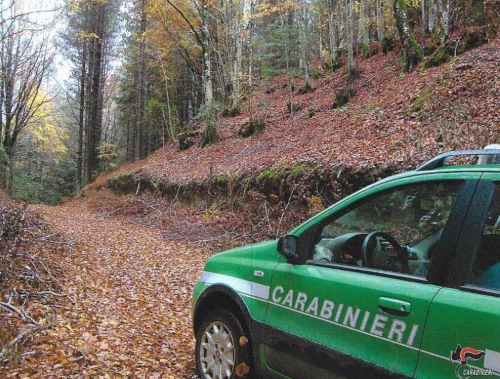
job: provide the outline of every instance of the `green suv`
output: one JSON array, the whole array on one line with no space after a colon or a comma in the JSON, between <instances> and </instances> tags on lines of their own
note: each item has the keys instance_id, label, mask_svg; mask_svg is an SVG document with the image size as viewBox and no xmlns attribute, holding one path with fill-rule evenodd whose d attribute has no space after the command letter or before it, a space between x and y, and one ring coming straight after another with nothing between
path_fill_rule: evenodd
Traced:
<instances>
[{"instance_id":1,"label":"green suv","mask_svg":"<svg viewBox=\"0 0 500 379\"><path fill-rule=\"evenodd\" d=\"M460 378L500 378L500 166L488 164L488 159L500 156L500 150L470 150L449 152L434 158L416 170L386 178L347 197L302 224L280 239L237 248L215 255L209 259L194 290L192 305L193 325L196 338L196 366L199 377L206 379L254 378ZM480 164L462 164L477 157L481 155ZM460 164L448 165L450 158Z\"/></svg>"}]
</instances>

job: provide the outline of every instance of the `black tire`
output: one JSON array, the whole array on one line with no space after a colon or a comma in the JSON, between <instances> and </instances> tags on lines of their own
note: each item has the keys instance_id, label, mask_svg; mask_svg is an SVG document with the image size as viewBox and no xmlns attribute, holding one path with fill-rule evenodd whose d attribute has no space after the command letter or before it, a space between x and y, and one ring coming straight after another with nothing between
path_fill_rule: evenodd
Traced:
<instances>
[{"instance_id":1,"label":"black tire","mask_svg":"<svg viewBox=\"0 0 500 379\"><path fill-rule=\"evenodd\" d=\"M231 379L240 378L251 379L251 347L249 337L246 333L241 323L233 313L225 309L215 309L202 322L196 336L196 345L195 350L197 375L201 379Z\"/></svg>"}]
</instances>

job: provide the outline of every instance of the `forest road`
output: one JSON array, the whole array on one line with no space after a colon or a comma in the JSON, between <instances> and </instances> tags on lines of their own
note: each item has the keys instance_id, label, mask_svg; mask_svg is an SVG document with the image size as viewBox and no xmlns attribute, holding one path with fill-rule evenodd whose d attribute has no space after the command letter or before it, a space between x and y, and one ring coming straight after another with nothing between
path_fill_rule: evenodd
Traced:
<instances>
[{"instance_id":1,"label":"forest road","mask_svg":"<svg viewBox=\"0 0 500 379\"><path fill-rule=\"evenodd\" d=\"M190 303L193 286L201 273L207 252L196 246L168 240L158 228L133 223L125 218L105 212L99 213L87 206L85 201L80 200L54 207L31 205L31 209L39 213L50 225L53 230L59 232L61 241L68 246L67 252L60 259L65 273L58 279L67 297L67 304L54 316L53 327L41 333L34 342L43 353L30 361L42 378L192 378L195 374L194 351L194 338L191 326Z\"/></svg>"}]
</instances>

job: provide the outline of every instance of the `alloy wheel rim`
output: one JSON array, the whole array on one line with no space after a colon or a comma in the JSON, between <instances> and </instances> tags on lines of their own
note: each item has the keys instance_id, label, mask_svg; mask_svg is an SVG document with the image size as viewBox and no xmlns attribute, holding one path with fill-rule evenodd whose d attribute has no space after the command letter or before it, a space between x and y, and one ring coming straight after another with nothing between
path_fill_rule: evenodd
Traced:
<instances>
[{"instance_id":1,"label":"alloy wheel rim","mask_svg":"<svg viewBox=\"0 0 500 379\"><path fill-rule=\"evenodd\" d=\"M217 321L208 325L203 334L202 340L199 349L201 363L204 376L207 379L230 379L234 371L235 351L234 338L229 328L223 322Z\"/></svg>"}]
</instances>

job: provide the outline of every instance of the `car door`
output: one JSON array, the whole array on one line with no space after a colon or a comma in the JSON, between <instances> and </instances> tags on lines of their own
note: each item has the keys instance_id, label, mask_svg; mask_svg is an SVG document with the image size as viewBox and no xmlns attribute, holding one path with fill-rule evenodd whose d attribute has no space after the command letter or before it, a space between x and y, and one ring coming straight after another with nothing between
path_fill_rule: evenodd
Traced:
<instances>
[{"instance_id":1,"label":"car door","mask_svg":"<svg viewBox=\"0 0 500 379\"><path fill-rule=\"evenodd\" d=\"M270 292L269 306L265 322L270 331L265 339L264 358L269 369L290 378L370 378L410 377L414 375L428 311L432 300L441 289L441 285L430 282L425 278L436 257L456 242L457 224L463 219L476 183L450 180L444 180L418 179L417 183L395 182L356 197L334 208L312 225L308 225L299 238L311 240L311 257L305 264L290 264L283 260L274 271ZM299 245L306 249L308 244L302 241ZM312 238L315 230L320 232Z\"/></svg>"},{"instance_id":2,"label":"car door","mask_svg":"<svg viewBox=\"0 0 500 379\"><path fill-rule=\"evenodd\" d=\"M433 300L431 305L416 374L416 378L491 378L500 376L500 182L493 182L494 175L486 174L477 190L457 245L456 254L450 261L450 270L447 276L446 285Z\"/></svg>"}]
</instances>

